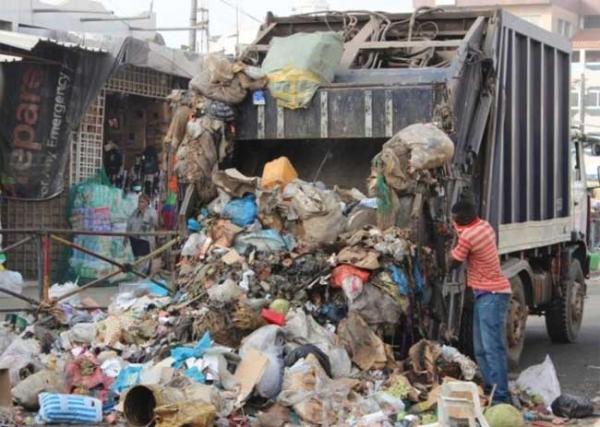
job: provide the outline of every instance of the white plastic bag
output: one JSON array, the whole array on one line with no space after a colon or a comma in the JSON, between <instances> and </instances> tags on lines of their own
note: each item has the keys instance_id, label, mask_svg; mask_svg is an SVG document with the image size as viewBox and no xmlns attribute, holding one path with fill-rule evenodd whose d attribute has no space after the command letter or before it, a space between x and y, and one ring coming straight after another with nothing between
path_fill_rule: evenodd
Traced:
<instances>
[{"instance_id":1,"label":"white plastic bag","mask_svg":"<svg viewBox=\"0 0 600 427\"><path fill-rule=\"evenodd\" d=\"M183 256L194 256L199 254L200 250L206 239L206 235L203 233L191 233L185 243L182 249L181 254Z\"/></svg>"},{"instance_id":2,"label":"white plastic bag","mask_svg":"<svg viewBox=\"0 0 600 427\"><path fill-rule=\"evenodd\" d=\"M0 287L8 290L13 292L21 294L22 293L23 279L21 274L15 271L5 270L0 272Z\"/></svg>"},{"instance_id":3,"label":"white plastic bag","mask_svg":"<svg viewBox=\"0 0 600 427\"><path fill-rule=\"evenodd\" d=\"M268 399L274 399L280 393L283 379L284 363L281 354L281 348L275 347L263 353L268 357L268 364L259 382L256 387L256 392L261 396Z\"/></svg>"},{"instance_id":4,"label":"white plastic bag","mask_svg":"<svg viewBox=\"0 0 600 427\"><path fill-rule=\"evenodd\" d=\"M550 406L554 400L561 395L561 391L555 368L548 354L543 363L531 366L524 370L519 376L517 380L517 385L524 390L541 396L544 400L545 406Z\"/></svg>"},{"instance_id":5,"label":"white plastic bag","mask_svg":"<svg viewBox=\"0 0 600 427\"><path fill-rule=\"evenodd\" d=\"M51 286L49 290L49 295L50 299L57 299L68 293L79 289L79 287L76 283L68 281L63 284L57 283ZM67 303L73 306L81 306L81 300L79 294L75 294L61 301L62 302Z\"/></svg>"}]
</instances>

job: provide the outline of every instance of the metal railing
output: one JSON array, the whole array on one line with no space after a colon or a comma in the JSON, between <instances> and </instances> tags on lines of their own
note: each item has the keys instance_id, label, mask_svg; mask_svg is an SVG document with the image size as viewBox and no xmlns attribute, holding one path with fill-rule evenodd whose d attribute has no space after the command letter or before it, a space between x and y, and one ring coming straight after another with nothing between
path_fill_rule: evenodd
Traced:
<instances>
[{"instance_id":1,"label":"metal railing","mask_svg":"<svg viewBox=\"0 0 600 427\"><path fill-rule=\"evenodd\" d=\"M182 239L177 231L136 232L106 232L64 229L49 229L21 228L19 229L0 229L0 234L23 234L27 236L1 249L0 253L7 253L33 240L37 243L37 263L39 292L39 300L0 287L0 292L26 302L33 307L20 309L0 310L1 311L30 311L36 313L51 311L57 303L122 273L130 273L138 277L149 280L171 293L172 290L159 281L155 280L148 274L142 273L139 268L170 249ZM81 286L77 289L64 294L54 299L49 298L51 264L50 259L51 241L99 259L112 265L116 269ZM148 254L138 258L133 263L121 263L72 242L60 236L72 236L81 235L116 237L172 237L166 243L155 249ZM75 307L85 310L97 309L101 307Z\"/></svg>"}]
</instances>

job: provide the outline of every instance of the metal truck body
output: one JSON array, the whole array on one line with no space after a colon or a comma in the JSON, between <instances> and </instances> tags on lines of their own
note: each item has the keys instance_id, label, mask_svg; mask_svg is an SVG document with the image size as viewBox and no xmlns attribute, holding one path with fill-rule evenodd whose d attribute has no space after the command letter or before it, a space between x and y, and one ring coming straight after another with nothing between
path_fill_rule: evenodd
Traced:
<instances>
[{"instance_id":1,"label":"metal truck body","mask_svg":"<svg viewBox=\"0 0 600 427\"><path fill-rule=\"evenodd\" d=\"M511 363L517 362L523 347L527 313L546 314L548 333L554 341L569 342L575 340L581 321L588 263L586 239L588 215L582 142L570 137L569 116L570 46L568 40L543 30L502 10L445 12L438 10L417 10L412 16L375 13L311 15L276 18L270 15L255 41L244 54L260 65L272 37L296 33L332 30L345 32L345 50L334 82L319 89L307 109L291 110L280 108L266 90L264 105L254 105L250 98L241 106L237 132L238 166L245 172L256 174L258 165L275 155L291 155L302 176L311 176L324 160L328 165L319 177L328 183L362 186L369 171L369 162L385 141L405 126L418 122L434 122L444 129L455 142L455 156L446 170L443 190L430 219L434 222L448 221L450 208L464 187L475 191L482 216L496 228L503 269L514 289L508 324L508 339ZM470 300L463 281L448 274L443 286L439 329L446 338L470 338Z\"/></svg>"}]
</instances>

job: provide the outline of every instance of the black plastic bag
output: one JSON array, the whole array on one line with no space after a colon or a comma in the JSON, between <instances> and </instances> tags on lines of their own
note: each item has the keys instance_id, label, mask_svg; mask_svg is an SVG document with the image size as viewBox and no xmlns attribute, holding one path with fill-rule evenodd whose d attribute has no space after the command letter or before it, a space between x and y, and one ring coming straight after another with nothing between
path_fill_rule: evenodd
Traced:
<instances>
[{"instance_id":1,"label":"black plastic bag","mask_svg":"<svg viewBox=\"0 0 600 427\"><path fill-rule=\"evenodd\" d=\"M590 399L566 394L563 394L554 401L551 406L554 415L569 418L585 418L593 415L594 410L593 405Z\"/></svg>"},{"instance_id":2,"label":"black plastic bag","mask_svg":"<svg viewBox=\"0 0 600 427\"><path fill-rule=\"evenodd\" d=\"M299 359L304 358L309 354L313 354L317 359L327 375L332 378L331 368L330 363L328 356L317 347L312 344L305 344L298 347L292 351L287 354L284 360L285 366L289 367L295 364Z\"/></svg>"}]
</instances>

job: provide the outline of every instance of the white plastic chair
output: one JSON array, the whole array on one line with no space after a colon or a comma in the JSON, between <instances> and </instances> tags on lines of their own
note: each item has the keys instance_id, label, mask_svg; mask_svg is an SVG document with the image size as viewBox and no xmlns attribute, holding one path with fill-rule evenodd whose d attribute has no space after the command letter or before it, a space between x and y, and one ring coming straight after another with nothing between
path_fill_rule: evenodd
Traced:
<instances>
[{"instance_id":1,"label":"white plastic chair","mask_svg":"<svg viewBox=\"0 0 600 427\"><path fill-rule=\"evenodd\" d=\"M489 427L488 421L484 418L479 397L479 391L477 386L473 382L454 381L443 383L438 400L438 420L440 427L446 427L451 426L451 419L464 420L468 420L469 427L477 427L477 421L480 427Z\"/></svg>"}]
</instances>

